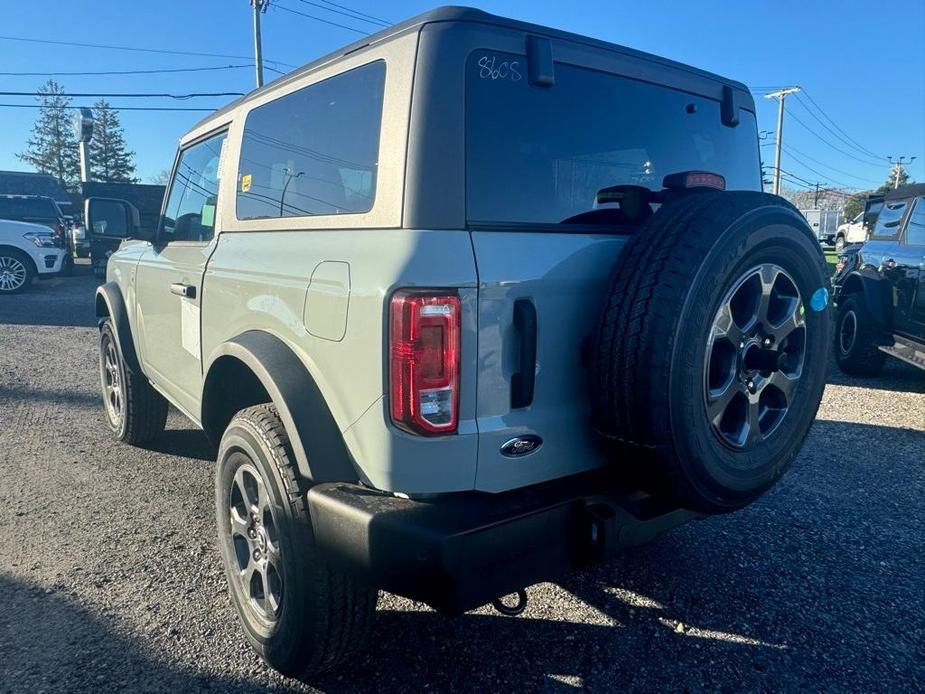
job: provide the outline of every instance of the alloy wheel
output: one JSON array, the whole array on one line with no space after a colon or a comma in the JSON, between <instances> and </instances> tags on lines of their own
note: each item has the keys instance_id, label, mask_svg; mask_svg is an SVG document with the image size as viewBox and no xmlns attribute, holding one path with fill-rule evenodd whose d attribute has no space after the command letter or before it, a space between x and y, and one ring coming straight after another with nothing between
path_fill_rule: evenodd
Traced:
<instances>
[{"instance_id":1,"label":"alloy wheel","mask_svg":"<svg viewBox=\"0 0 925 694\"><path fill-rule=\"evenodd\" d=\"M704 384L704 405L712 430L725 445L740 451L752 449L775 434L793 403L802 372L806 349L806 329L802 299L795 282L787 272L775 264L765 263L743 273L724 297L717 311L708 337Z\"/></svg>"},{"instance_id":2,"label":"alloy wheel","mask_svg":"<svg viewBox=\"0 0 925 694\"><path fill-rule=\"evenodd\" d=\"M117 425L121 424L124 411L124 396L121 366L116 346L109 335L104 335L101 342L101 356L103 396L106 409L111 421Z\"/></svg>"},{"instance_id":3,"label":"alloy wheel","mask_svg":"<svg viewBox=\"0 0 925 694\"><path fill-rule=\"evenodd\" d=\"M12 292L21 288L25 282L27 277L27 271L25 266L18 258L7 256L0 256L0 291Z\"/></svg>"},{"instance_id":4,"label":"alloy wheel","mask_svg":"<svg viewBox=\"0 0 925 694\"><path fill-rule=\"evenodd\" d=\"M266 484L255 467L250 463L244 463L236 470L229 492L229 511L231 540L240 586L251 609L264 620L273 621L279 619L283 593L283 574L278 529L272 510Z\"/></svg>"}]
</instances>

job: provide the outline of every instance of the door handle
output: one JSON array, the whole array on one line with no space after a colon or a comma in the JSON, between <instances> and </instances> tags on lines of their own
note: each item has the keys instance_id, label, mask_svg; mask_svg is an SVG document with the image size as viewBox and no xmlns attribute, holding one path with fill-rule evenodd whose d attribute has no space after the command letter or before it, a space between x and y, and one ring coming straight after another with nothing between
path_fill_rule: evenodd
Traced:
<instances>
[{"instance_id":1,"label":"door handle","mask_svg":"<svg viewBox=\"0 0 925 694\"><path fill-rule=\"evenodd\" d=\"M195 299L196 295L196 287L193 285L188 285L181 283L174 283L170 285L170 293L186 298Z\"/></svg>"},{"instance_id":2,"label":"door handle","mask_svg":"<svg viewBox=\"0 0 925 694\"><path fill-rule=\"evenodd\" d=\"M532 301L528 299L517 299L514 304L513 325L520 338L519 371L512 375L511 388L511 409L528 407L533 401L534 393L537 351L537 328L536 309Z\"/></svg>"}]
</instances>

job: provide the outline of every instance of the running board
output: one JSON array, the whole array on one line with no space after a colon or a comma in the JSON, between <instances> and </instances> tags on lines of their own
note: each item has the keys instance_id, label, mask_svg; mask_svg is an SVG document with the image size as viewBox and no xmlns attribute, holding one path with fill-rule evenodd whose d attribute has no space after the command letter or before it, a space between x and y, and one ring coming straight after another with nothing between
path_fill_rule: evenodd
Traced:
<instances>
[{"instance_id":1,"label":"running board","mask_svg":"<svg viewBox=\"0 0 925 694\"><path fill-rule=\"evenodd\" d=\"M894 345L890 346L880 346L879 349L885 353L925 370L925 346L913 342L900 336L893 335Z\"/></svg>"}]
</instances>

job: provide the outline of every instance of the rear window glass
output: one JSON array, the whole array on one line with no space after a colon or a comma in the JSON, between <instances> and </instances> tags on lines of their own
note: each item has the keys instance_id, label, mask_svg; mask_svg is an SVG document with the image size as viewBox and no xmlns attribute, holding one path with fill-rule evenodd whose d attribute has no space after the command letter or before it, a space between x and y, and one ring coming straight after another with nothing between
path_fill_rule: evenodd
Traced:
<instances>
[{"instance_id":1,"label":"rear window glass","mask_svg":"<svg viewBox=\"0 0 925 694\"><path fill-rule=\"evenodd\" d=\"M331 78L282 97L253 110L246 119L239 165L236 212L238 220L362 213L372 209L375 196L386 63L378 61Z\"/></svg>"},{"instance_id":2,"label":"rear window glass","mask_svg":"<svg viewBox=\"0 0 925 694\"><path fill-rule=\"evenodd\" d=\"M727 189L761 190L755 115L741 109L739 127L726 127L720 121L720 102L636 80L559 63L555 67L555 86L548 88L530 86L524 56L480 51L471 54L467 67L467 213L470 223L557 223L595 208L596 192L610 186L632 184L660 190L664 175L689 170L708 170L725 176Z\"/></svg>"},{"instance_id":3,"label":"rear window glass","mask_svg":"<svg viewBox=\"0 0 925 694\"><path fill-rule=\"evenodd\" d=\"M33 218L54 219L59 217L58 211L53 201L49 199L35 198L8 198L0 197L0 218L17 220L27 218Z\"/></svg>"},{"instance_id":4,"label":"rear window glass","mask_svg":"<svg viewBox=\"0 0 925 694\"><path fill-rule=\"evenodd\" d=\"M909 202L904 200L902 201L893 201L885 203L879 213L871 237L883 239L891 239L896 237L899 231L901 221Z\"/></svg>"}]
</instances>

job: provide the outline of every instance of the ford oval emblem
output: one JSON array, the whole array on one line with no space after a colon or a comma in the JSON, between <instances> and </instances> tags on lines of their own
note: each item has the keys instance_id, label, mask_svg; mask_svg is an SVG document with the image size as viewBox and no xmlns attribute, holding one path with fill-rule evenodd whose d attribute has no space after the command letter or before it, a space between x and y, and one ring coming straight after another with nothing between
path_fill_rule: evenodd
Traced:
<instances>
[{"instance_id":1,"label":"ford oval emblem","mask_svg":"<svg viewBox=\"0 0 925 694\"><path fill-rule=\"evenodd\" d=\"M525 435L511 439L503 444L500 450L501 454L506 457L513 458L522 457L530 454L539 449L543 442L539 436L533 435Z\"/></svg>"}]
</instances>

